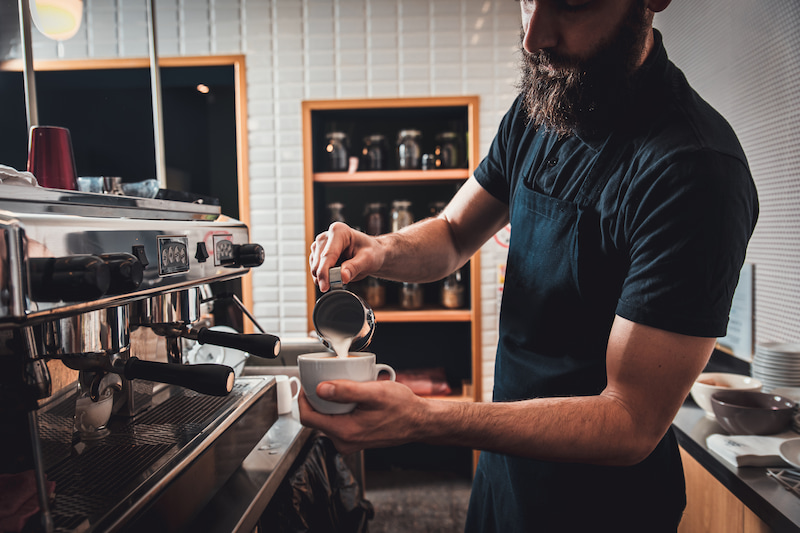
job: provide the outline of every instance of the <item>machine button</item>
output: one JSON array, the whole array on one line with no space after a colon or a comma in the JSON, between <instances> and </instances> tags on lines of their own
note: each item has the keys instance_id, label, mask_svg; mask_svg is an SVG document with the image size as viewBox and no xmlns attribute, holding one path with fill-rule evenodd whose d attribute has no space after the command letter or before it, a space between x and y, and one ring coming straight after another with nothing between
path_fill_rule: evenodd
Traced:
<instances>
[{"instance_id":1,"label":"machine button","mask_svg":"<svg viewBox=\"0 0 800 533\"><path fill-rule=\"evenodd\" d=\"M149 261L147 258L144 245L134 245L132 248L132 254L138 259L141 264L145 267L149 265Z\"/></svg>"},{"instance_id":2,"label":"machine button","mask_svg":"<svg viewBox=\"0 0 800 533\"><path fill-rule=\"evenodd\" d=\"M206 247L205 242L201 241L197 243L195 258L197 261L202 263L206 261L210 256Z\"/></svg>"}]
</instances>

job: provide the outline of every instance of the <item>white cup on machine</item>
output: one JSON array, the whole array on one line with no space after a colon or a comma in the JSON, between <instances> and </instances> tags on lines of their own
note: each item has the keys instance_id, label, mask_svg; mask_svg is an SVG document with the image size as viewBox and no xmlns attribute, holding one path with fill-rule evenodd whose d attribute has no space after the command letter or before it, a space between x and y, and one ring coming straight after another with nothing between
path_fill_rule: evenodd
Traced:
<instances>
[{"instance_id":1,"label":"white cup on machine","mask_svg":"<svg viewBox=\"0 0 800 533\"><path fill-rule=\"evenodd\" d=\"M291 412L293 403L298 397L301 387L300 381L297 377L284 375L275 375L276 383L278 415L287 414ZM296 387L295 392L292 392L292 384L294 383Z\"/></svg>"}]
</instances>

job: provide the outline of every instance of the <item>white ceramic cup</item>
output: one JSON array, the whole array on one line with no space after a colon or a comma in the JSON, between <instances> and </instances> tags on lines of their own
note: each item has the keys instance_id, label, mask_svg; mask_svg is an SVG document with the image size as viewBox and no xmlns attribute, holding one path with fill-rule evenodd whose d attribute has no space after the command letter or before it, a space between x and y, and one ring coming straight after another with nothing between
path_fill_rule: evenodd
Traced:
<instances>
[{"instance_id":1,"label":"white ceramic cup","mask_svg":"<svg viewBox=\"0 0 800 533\"><path fill-rule=\"evenodd\" d=\"M296 376L279 375L275 376L276 382L277 406L279 415L291 413L293 401L297 399L301 388L300 380ZM293 394L292 389L292 383L296 384L296 390Z\"/></svg>"},{"instance_id":2,"label":"white ceramic cup","mask_svg":"<svg viewBox=\"0 0 800 533\"><path fill-rule=\"evenodd\" d=\"M75 421L75 428L79 433L83 440L99 439L107 435L110 432L106 426L112 413L113 402L114 398L113 391L109 389L99 400L95 402L88 396L82 396L78 398L76 402Z\"/></svg>"},{"instance_id":3,"label":"white ceramic cup","mask_svg":"<svg viewBox=\"0 0 800 533\"><path fill-rule=\"evenodd\" d=\"M329 401L321 399L316 395L316 389L319 382L341 379L363 382L376 380L381 372L387 372L393 382L396 378L396 374L393 368L385 364L376 364L376 357L374 353L360 352L351 352L348 357L336 357L332 352L318 352L297 356L301 383L305 394L312 407L319 412L327 414L342 414L349 413L356 407L356 403L342 403Z\"/></svg>"}]
</instances>

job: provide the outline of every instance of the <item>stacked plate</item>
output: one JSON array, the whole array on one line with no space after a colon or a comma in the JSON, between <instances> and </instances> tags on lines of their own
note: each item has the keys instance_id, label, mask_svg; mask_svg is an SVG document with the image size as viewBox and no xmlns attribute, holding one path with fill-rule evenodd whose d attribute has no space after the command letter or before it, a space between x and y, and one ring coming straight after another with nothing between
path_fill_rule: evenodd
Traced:
<instances>
[{"instance_id":1,"label":"stacked plate","mask_svg":"<svg viewBox=\"0 0 800 533\"><path fill-rule=\"evenodd\" d=\"M774 393L791 399L800 405L800 343L765 343L757 345L751 367L751 373L753 377L759 379L763 384L762 391ZM800 410L796 409L792 426L796 432L800 432Z\"/></svg>"},{"instance_id":2,"label":"stacked plate","mask_svg":"<svg viewBox=\"0 0 800 533\"><path fill-rule=\"evenodd\" d=\"M800 343L766 343L757 345L751 367L751 375L763 382L763 392L769 392L776 388L787 387L800 387Z\"/></svg>"}]
</instances>

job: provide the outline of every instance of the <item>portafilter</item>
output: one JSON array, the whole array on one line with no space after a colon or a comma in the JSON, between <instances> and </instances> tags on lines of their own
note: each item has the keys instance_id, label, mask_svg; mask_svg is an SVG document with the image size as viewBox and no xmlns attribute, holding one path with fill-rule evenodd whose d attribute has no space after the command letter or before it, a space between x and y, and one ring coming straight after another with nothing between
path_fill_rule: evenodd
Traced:
<instances>
[{"instance_id":1,"label":"portafilter","mask_svg":"<svg viewBox=\"0 0 800 533\"><path fill-rule=\"evenodd\" d=\"M209 344L237 349L262 358L276 358L280 352L280 340L277 336L263 332L263 329L256 325L262 333L243 334L211 330L206 327L193 328L192 326L200 317L200 308L203 301L201 287L192 287L184 290L161 293L133 304L133 315L131 322L133 328L144 326L151 328L157 335L164 336L168 342L169 359L174 362L181 361L181 349L179 339L184 338L194 340L201 344ZM252 321L252 316L246 309L242 309ZM238 304L239 300L233 299Z\"/></svg>"},{"instance_id":2,"label":"portafilter","mask_svg":"<svg viewBox=\"0 0 800 533\"><path fill-rule=\"evenodd\" d=\"M107 371L118 374L128 380L142 379L181 386L209 395L224 396L232 390L234 379L233 369L228 366L216 364L185 365L141 360L133 356L129 356L130 338L128 306L122 305L87 312L46 322L38 327L40 351L44 357L60 359L67 367L86 373L91 372L96 373L91 390L93 396L99 395L99 381Z\"/></svg>"}]
</instances>

